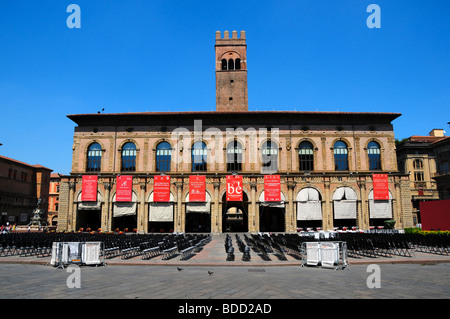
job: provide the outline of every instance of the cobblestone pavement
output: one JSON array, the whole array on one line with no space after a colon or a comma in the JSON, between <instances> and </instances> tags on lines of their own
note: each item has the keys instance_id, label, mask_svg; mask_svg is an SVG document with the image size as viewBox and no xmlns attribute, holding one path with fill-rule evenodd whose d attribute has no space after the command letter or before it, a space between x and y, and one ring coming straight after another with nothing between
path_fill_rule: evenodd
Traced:
<instances>
[{"instance_id":1,"label":"cobblestone pavement","mask_svg":"<svg viewBox=\"0 0 450 319\"><path fill-rule=\"evenodd\" d=\"M243 299L303 299L307 298L322 299L348 298L353 299L396 299L409 298L432 299L448 299L450 295L450 263L424 264L379 264L380 288L369 288L367 284L369 276L374 275L373 271L368 272L368 265L355 265L343 270L337 270L318 267L285 266L281 267L274 266L268 267L183 266L181 271L175 265L159 266L118 266L84 267L72 266L62 269L46 265L18 264L0 264L0 280L1 284L0 299L87 299L134 299L138 298L153 299L228 299L236 300ZM80 288L75 287L78 281ZM76 274L79 281L74 280Z\"/></svg>"}]
</instances>

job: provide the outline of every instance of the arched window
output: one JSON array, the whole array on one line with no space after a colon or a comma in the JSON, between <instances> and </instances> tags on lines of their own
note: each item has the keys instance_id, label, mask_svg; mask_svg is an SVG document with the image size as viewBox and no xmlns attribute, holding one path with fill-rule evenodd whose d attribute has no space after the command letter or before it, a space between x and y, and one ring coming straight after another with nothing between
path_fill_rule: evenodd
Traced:
<instances>
[{"instance_id":1,"label":"arched window","mask_svg":"<svg viewBox=\"0 0 450 319\"><path fill-rule=\"evenodd\" d=\"M242 148L241 144L237 141L233 141L227 144L227 170L228 172L241 171L242 169Z\"/></svg>"},{"instance_id":2,"label":"arched window","mask_svg":"<svg viewBox=\"0 0 450 319\"><path fill-rule=\"evenodd\" d=\"M236 70L240 70L241 68L241 61L238 57L235 61L235 68Z\"/></svg>"},{"instance_id":3,"label":"arched window","mask_svg":"<svg viewBox=\"0 0 450 319\"><path fill-rule=\"evenodd\" d=\"M235 68L234 64L234 60L233 59L229 59L228 62L228 70L234 70Z\"/></svg>"},{"instance_id":4,"label":"arched window","mask_svg":"<svg viewBox=\"0 0 450 319\"><path fill-rule=\"evenodd\" d=\"M262 168L263 172L274 172L278 171L278 151L277 144L271 141L266 141L268 142L265 142L262 148Z\"/></svg>"},{"instance_id":5,"label":"arched window","mask_svg":"<svg viewBox=\"0 0 450 319\"><path fill-rule=\"evenodd\" d=\"M207 151L206 144L203 142L198 141L194 143L192 150L192 170L193 172L198 171L207 171Z\"/></svg>"},{"instance_id":6,"label":"arched window","mask_svg":"<svg viewBox=\"0 0 450 319\"><path fill-rule=\"evenodd\" d=\"M101 158L102 154L101 145L98 143L94 143L89 146L87 154L87 160L86 171L89 172L93 172L100 171L101 169Z\"/></svg>"},{"instance_id":7,"label":"arched window","mask_svg":"<svg viewBox=\"0 0 450 319\"><path fill-rule=\"evenodd\" d=\"M336 141L334 145L334 154L335 166L335 170L340 171L349 169L348 164L348 152L347 145L342 141Z\"/></svg>"},{"instance_id":8,"label":"arched window","mask_svg":"<svg viewBox=\"0 0 450 319\"><path fill-rule=\"evenodd\" d=\"M300 143L299 148L299 170L302 171L310 171L314 170L314 160L313 147L312 143L311 143L307 141L304 141Z\"/></svg>"},{"instance_id":9,"label":"arched window","mask_svg":"<svg viewBox=\"0 0 450 319\"><path fill-rule=\"evenodd\" d=\"M373 141L370 141L368 145L368 152L369 166L369 170L380 170L381 168L381 162L380 147L378 143Z\"/></svg>"},{"instance_id":10,"label":"arched window","mask_svg":"<svg viewBox=\"0 0 450 319\"><path fill-rule=\"evenodd\" d=\"M223 70L227 70L228 68L228 64L226 59L222 59L221 61L222 65L221 69Z\"/></svg>"},{"instance_id":11,"label":"arched window","mask_svg":"<svg viewBox=\"0 0 450 319\"><path fill-rule=\"evenodd\" d=\"M134 143L130 142L127 143L122 146L122 152L121 156L122 162L121 171L136 171L136 147Z\"/></svg>"},{"instance_id":12,"label":"arched window","mask_svg":"<svg viewBox=\"0 0 450 319\"><path fill-rule=\"evenodd\" d=\"M414 169L422 170L423 168L423 164L422 160L418 159L416 159L413 161L413 165Z\"/></svg>"},{"instance_id":13,"label":"arched window","mask_svg":"<svg viewBox=\"0 0 450 319\"><path fill-rule=\"evenodd\" d=\"M156 152L156 171L163 172L169 172L171 169L171 145L167 142L162 142L157 145Z\"/></svg>"}]
</instances>

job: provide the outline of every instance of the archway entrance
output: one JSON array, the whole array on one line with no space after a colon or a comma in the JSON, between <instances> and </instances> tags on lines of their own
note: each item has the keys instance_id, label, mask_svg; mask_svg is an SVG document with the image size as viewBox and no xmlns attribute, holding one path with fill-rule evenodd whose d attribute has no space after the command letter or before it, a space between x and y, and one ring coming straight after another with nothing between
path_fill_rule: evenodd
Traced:
<instances>
[{"instance_id":1,"label":"archway entrance","mask_svg":"<svg viewBox=\"0 0 450 319\"><path fill-rule=\"evenodd\" d=\"M264 202L265 194L263 190L259 198L259 227L261 232L285 232L285 198L283 193L281 193L281 202Z\"/></svg>"},{"instance_id":2,"label":"archway entrance","mask_svg":"<svg viewBox=\"0 0 450 319\"><path fill-rule=\"evenodd\" d=\"M207 191L205 194L205 202L189 202L189 193L186 197L186 217L185 231L186 233L203 232L211 232L211 209L210 211L211 203L211 197Z\"/></svg>"},{"instance_id":3,"label":"archway entrance","mask_svg":"<svg viewBox=\"0 0 450 319\"><path fill-rule=\"evenodd\" d=\"M103 199L101 193L97 191L97 201L93 201L83 202L82 199L82 193L80 192L77 197L77 208L76 217L75 230L79 230L81 227L85 230L89 229L94 230L98 230L101 226L102 205Z\"/></svg>"},{"instance_id":4,"label":"archway entrance","mask_svg":"<svg viewBox=\"0 0 450 319\"><path fill-rule=\"evenodd\" d=\"M243 202L226 202L226 192L222 199L222 232L248 232L248 198L245 192L243 192Z\"/></svg>"},{"instance_id":5,"label":"archway entrance","mask_svg":"<svg viewBox=\"0 0 450 319\"><path fill-rule=\"evenodd\" d=\"M134 191L132 194L132 202L120 202L116 201L116 195L113 196L113 210L112 227L112 231L117 229L121 231L126 231L130 232L137 228L137 195Z\"/></svg>"}]
</instances>

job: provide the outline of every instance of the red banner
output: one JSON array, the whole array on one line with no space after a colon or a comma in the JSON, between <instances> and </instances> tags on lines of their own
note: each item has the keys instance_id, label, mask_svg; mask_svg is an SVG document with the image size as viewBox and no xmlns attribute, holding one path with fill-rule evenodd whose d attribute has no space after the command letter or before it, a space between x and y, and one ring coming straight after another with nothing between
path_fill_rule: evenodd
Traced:
<instances>
[{"instance_id":1,"label":"red banner","mask_svg":"<svg viewBox=\"0 0 450 319\"><path fill-rule=\"evenodd\" d=\"M98 176L96 175L85 175L87 176L82 176L82 190L81 199L84 203L84 201L89 202L91 201L96 202L97 200L97 196Z\"/></svg>"},{"instance_id":2,"label":"red banner","mask_svg":"<svg viewBox=\"0 0 450 319\"><path fill-rule=\"evenodd\" d=\"M373 185L373 194L374 200L389 200L388 174L374 174L372 175Z\"/></svg>"},{"instance_id":3,"label":"red banner","mask_svg":"<svg viewBox=\"0 0 450 319\"><path fill-rule=\"evenodd\" d=\"M154 178L153 202L169 202L170 200L170 176L165 176L157 175Z\"/></svg>"},{"instance_id":4,"label":"red banner","mask_svg":"<svg viewBox=\"0 0 450 319\"><path fill-rule=\"evenodd\" d=\"M206 176L192 176L192 174L189 178L189 202L205 202L206 200L206 194L205 196L206 188Z\"/></svg>"},{"instance_id":5,"label":"red banner","mask_svg":"<svg viewBox=\"0 0 450 319\"><path fill-rule=\"evenodd\" d=\"M238 175L229 175L231 176L226 176L227 189L226 194L227 192L226 199L228 201L242 201L243 199L243 181L242 176Z\"/></svg>"},{"instance_id":6,"label":"red banner","mask_svg":"<svg viewBox=\"0 0 450 319\"><path fill-rule=\"evenodd\" d=\"M264 178L264 201L267 202L280 202L281 200L280 175L265 175Z\"/></svg>"},{"instance_id":7,"label":"red banner","mask_svg":"<svg viewBox=\"0 0 450 319\"><path fill-rule=\"evenodd\" d=\"M130 176L121 175L117 177L116 184L116 199L115 197L116 202L131 202L132 200L132 181L133 177L131 176Z\"/></svg>"}]
</instances>

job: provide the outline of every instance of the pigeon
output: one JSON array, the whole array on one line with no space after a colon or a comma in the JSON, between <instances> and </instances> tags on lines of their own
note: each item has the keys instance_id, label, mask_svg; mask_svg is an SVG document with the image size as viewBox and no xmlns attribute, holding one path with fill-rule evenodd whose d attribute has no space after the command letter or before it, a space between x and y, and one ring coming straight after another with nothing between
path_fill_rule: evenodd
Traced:
<instances>
[{"instance_id":1,"label":"pigeon","mask_svg":"<svg viewBox=\"0 0 450 319\"><path fill-rule=\"evenodd\" d=\"M211 276L213 273L214 272L208 271L208 274Z\"/></svg>"},{"instance_id":2,"label":"pigeon","mask_svg":"<svg viewBox=\"0 0 450 319\"><path fill-rule=\"evenodd\" d=\"M179 271L182 271L183 269L179 267L177 267L178 272Z\"/></svg>"}]
</instances>

